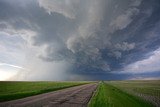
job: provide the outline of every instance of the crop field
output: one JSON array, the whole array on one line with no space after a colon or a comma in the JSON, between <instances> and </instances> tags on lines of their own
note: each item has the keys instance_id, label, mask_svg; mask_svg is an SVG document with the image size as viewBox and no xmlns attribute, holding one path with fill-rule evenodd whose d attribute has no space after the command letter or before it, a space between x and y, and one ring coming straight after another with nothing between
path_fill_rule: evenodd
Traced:
<instances>
[{"instance_id":1,"label":"crop field","mask_svg":"<svg viewBox=\"0 0 160 107\"><path fill-rule=\"evenodd\" d=\"M152 103L153 105L158 106L160 105L160 80L135 80L133 81L113 81L107 82L107 83L112 85L118 88L119 89L123 90L123 91L133 95L136 96L137 96L143 99L148 102Z\"/></svg>"},{"instance_id":2,"label":"crop field","mask_svg":"<svg viewBox=\"0 0 160 107\"><path fill-rule=\"evenodd\" d=\"M160 81L109 81L105 82L100 82L97 91L89 103L89 107L155 107L153 106L159 107L160 99Z\"/></svg>"},{"instance_id":3,"label":"crop field","mask_svg":"<svg viewBox=\"0 0 160 107\"><path fill-rule=\"evenodd\" d=\"M57 90L61 89L75 86L85 84L89 82L0 82L0 102L5 101L17 99L25 97L39 94L48 92Z\"/></svg>"},{"instance_id":4,"label":"crop field","mask_svg":"<svg viewBox=\"0 0 160 107\"><path fill-rule=\"evenodd\" d=\"M91 100L89 106L90 107L99 107L97 106L104 107L151 107L152 105L136 97L126 93L119 89L109 84L107 84L103 82L102 81L99 85L99 89L98 87L97 92L95 95Z\"/></svg>"}]
</instances>

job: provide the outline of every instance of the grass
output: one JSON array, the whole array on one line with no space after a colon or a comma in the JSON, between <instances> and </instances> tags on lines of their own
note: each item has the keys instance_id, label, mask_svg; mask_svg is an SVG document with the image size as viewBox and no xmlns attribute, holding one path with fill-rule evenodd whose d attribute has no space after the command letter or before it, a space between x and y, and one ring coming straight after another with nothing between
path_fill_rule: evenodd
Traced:
<instances>
[{"instance_id":1,"label":"grass","mask_svg":"<svg viewBox=\"0 0 160 107\"><path fill-rule=\"evenodd\" d=\"M150 96L154 96L160 99L160 80L144 80L142 81L138 80L134 81L136 80L132 81L134 80L130 81L115 81L107 82L115 86L116 87L126 91L130 93L130 92L142 94Z\"/></svg>"},{"instance_id":2,"label":"grass","mask_svg":"<svg viewBox=\"0 0 160 107\"><path fill-rule=\"evenodd\" d=\"M158 106L160 103L160 80L134 80L130 81L114 81L106 82L128 93L134 95L132 96L137 96L151 103L156 106Z\"/></svg>"},{"instance_id":3,"label":"grass","mask_svg":"<svg viewBox=\"0 0 160 107\"><path fill-rule=\"evenodd\" d=\"M152 107L152 105L148 103L143 100L142 100L135 96L133 96L129 94L128 94L121 90L109 84L103 83L105 82L100 82L99 86L95 95L91 100L89 104L89 107Z\"/></svg>"},{"instance_id":4,"label":"grass","mask_svg":"<svg viewBox=\"0 0 160 107\"><path fill-rule=\"evenodd\" d=\"M12 100L26 97L39 94L48 92L53 91L55 91L61 89L75 86L85 84L89 82L0 82L0 102Z\"/></svg>"}]
</instances>

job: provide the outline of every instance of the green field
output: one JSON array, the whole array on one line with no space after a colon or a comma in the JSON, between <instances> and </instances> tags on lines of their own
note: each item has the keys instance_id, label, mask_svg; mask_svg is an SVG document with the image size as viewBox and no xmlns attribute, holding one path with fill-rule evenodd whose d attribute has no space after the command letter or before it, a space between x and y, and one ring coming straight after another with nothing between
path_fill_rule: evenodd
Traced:
<instances>
[{"instance_id":1,"label":"green field","mask_svg":"<svg viewBox=\"0 0 160 107\"><path fill-rule=\"evenodd\" d=\"M138 96L143 99L147 101L147 102L151 102L153 105L158 106L160 105L160 80L138 80L140 81L136 80L137 81L133 80L135 81L113 81L107 82L107 83L112 85L126 92L135 96Z\"/></svg>"},{"instance_id":2,"label":"green field","mask_svg":"<svg viewBox=\"0 0 160 107\"><path fill-rule=\"evenodd\" d=\"M89 83L87 82L0 82L0 102L5 101L17 99L25 97L39 94L43 93L57 90L70 87L84 84Z\"/></svg>"},{"instance_id":3,"label":"green field","mask_svg":"<svg viewBox=\"0 0 160 107\"><path fill-rule=\"evenodd\" d=\"M95 95L94 96L91 100L89 104L89 107L152 107L153 105L142 99L136 96L129 94L126 92L114 86L115 84L112 82L107 83L103 82L100 82L99 86ZM114 85L111 84L113 83ZM119 85L121 85L120 83ZM123 85L122 86L123 88Z\"/></svg>"},{"instance_id":4,"label":"green field","mask_svg":"<svg viewBox=\"0 0 160 107\"><path fill-rule=\"evenodd\" d=\"M158 80L156 81L113 81L99 82L99 85L95 94L91 99L89 103L89 107L152 107L156 106L158 107L160 103L160 81ZM0 102L12 100L22 98L29 96L35 95L48 92L57 90L74 86L90 83L91 82L0 82Z\"/></svg>"}]
</instances>

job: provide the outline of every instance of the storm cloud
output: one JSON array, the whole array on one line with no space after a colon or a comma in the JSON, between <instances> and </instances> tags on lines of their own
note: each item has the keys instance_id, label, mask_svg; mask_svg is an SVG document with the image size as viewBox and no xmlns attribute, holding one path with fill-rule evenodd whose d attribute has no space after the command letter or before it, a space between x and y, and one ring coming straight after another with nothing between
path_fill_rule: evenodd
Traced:
<instances>
[{"instance_id":1,"label":"storm cloud","mask_svg":"<svg viewBox=\"0 0 160 107\"><path fill-rule=\"evenodd\" d=\"M160 42L159 30L160 26L160 0L121 0L123 1L115 0L52 0L29 0L25 1L15 0L11 2L8 0L0 0L0 33L14 37L19 37L25 46L24 53L26 57L23 65L32 70L34 70L38 66L44 67L41 70L31 73L29 78L33 79L36 75L40 75L40 79L44 77L40 74L46 74L45 78L51 79L53 74L62 75L67 74L66 80L71 78L71 75L81 75L81 77L87 76L87 78L94 78L93 74L96 73L108 75L113 72L113 76L115 72L129 73L139 69L145 73L146 70L140 67L133 69L136 65L140 66L142 62L147 63L147 58L153 57L148 53L154 53L159 48ZM29 59L34 63L39 62L39 65L35 64L31 65ZM160 62L156 61L155 65ZM160 69L157 67L156 72ZM59 73L58 74L58 70L63 72ZM38 58L33 60L33 57ZM61 65L56 67L56 64ZM57 80L62 80L54 77ZM149 70L153 72L156 70ZM91 77L88 76L91 73ZM6 41L3 45L5 46ZM55 70L51 71L55 68Z\"/></svg>"}]
</instances>

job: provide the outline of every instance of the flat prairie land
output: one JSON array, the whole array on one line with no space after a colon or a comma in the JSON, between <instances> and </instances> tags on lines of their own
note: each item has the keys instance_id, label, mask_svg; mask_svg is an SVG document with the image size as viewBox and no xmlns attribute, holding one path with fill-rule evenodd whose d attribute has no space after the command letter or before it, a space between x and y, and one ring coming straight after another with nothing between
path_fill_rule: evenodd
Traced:
<instances>
[{"instance_id":1,"label":"flat prairie land","mask_svg":"<svg viewBox=\"0 0 160 107\"><path fill-rule=\"evenodd\" d=\"M1 81L0 84L0 102L6 101L13 100L26 97L35 95L44 93L54 91L61 89L67 88L80 85L90 83L88 82L5 82Z\"/></svg>"},{"instance_id":2,"label":"flat prairie land","mask_svg":"<svg viewBox=\"0 0 160 107\"><path fill-rule=\"evenodd\" d=\"M137 97L141 98L146 101L151 103L157 107L159 107L160 105L160 80L134 80L130 81L112 81L106 82L109 84L114 86L119 89L123 90L125 92L134 96L139 96Z\"/></svg>"},{"instance_id":3,"label":"flat prairie land","mask_svg":"<svg viewBox=\"0 0 160 107\"><path fill-rule=\"evenodd\" d=\"M160 106L160 81L158 80L156 81L112 81L100 82L97 90L95 94L89 103L89 107L160 107L159 104Z\"/></svg>"},{"instance_id":4,"label":"flat prairie land","mask_svg":"<svg viewBox=\"0 0 160 107\"><path fill-rule=\"evenodd\" d=\"M38 106L63 107L88 107L101 107L160 107L160 80L134 80L130 81L110 81L90 82L83 81L77 82L0 82L0 107L8 107L12 106L18 107L16 106L26 107L35 106L40 107ZM60 91L55 91L58 90ZM14 101L9 101L12 100Z\"/></svg>"}]
</instances>

